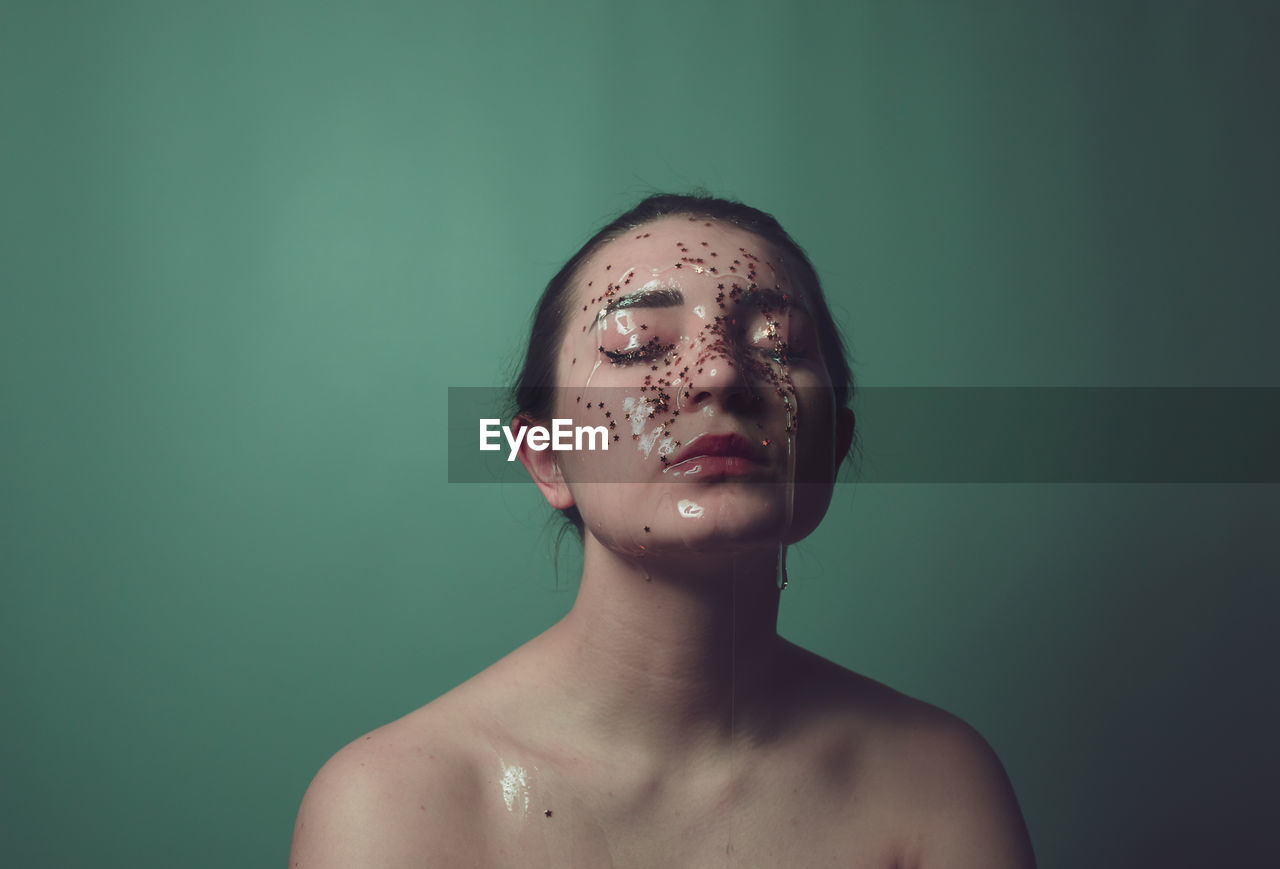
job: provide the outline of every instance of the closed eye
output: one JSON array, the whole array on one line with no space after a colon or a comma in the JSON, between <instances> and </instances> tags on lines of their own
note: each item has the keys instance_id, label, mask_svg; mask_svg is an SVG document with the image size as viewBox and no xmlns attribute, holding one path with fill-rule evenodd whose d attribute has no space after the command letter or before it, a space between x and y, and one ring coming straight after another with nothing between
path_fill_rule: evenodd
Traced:
<instances>
[{"instance_id":1,"label":"closed eye","mask_svg":"<svg viewBox=\"0 0 1280 869\"><path fill-rule=\"evenodd\" d=\"M770 359L779 364L787 364L793 361L805 359L808 355L808 351L798 349L783 341L776 341L773 346L766 351Z\"/></svg>"},{"instance_id":2,"label":"closed eye","mask_svg":"<svg viewBox=\"0 0 1280 869\"><path fill-rule=\"evenodd\" d=\"M614 365L625 365L642 361L649 361L666 355L674 349L674 344L663 344L655 337L643 346L628 350L616 351L599 348Z\"/></svg>"}]
</instances>

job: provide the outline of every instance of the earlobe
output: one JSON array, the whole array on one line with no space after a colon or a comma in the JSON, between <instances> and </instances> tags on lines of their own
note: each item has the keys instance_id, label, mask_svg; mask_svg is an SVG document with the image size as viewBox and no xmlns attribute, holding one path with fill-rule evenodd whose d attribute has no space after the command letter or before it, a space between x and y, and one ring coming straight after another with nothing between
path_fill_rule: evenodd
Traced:
<instances>
[{"instance_id":1,"label":"earlobe","mask_svg":"<svg viewBox=\"0 0 1280 869\"><path fill-rule=\"evenodd\" d=\"M517 457L553 509L562 510L575 506L575 501L563 476L555 451L551 449L535 450L528 445L527 438L521 435L521 431L534 424L534 421L524 414L520 414L513 418L510 427L512 435L520 445L517 453Z\"/></svg>"}]
</instances>

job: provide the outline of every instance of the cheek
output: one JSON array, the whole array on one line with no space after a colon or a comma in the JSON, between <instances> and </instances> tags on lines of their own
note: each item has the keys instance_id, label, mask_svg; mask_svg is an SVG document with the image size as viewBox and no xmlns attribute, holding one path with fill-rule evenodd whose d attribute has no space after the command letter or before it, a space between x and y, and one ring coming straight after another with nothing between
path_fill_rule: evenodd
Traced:
<instances>
[{"instance_id":1,"label":"cheek","mask_svg":"<svg viewBox=\"0 0 1280 869\"><path fill-rule=\"evenodd\" d=\"M576 425L598 427L607 432L610 455L579 464L567 456L569 466L585 468L589 464L599 467L605 463L614 470L611 479L621 482L649 478L656 463L667 463L671 455L682 446L675 432L683 408L691 394L685 384L688 366L681 366L682 353L672 345L665 344L654 348L644 347L642 355L622 362L610 357L608 348L593 347L588 354L579 344L576 357L569 353L557 404L564 416L572 416ZM618 318L622 328L617 330L621 335L629 329L643 336L648 319L629 312L628 318Z\"/></svg>"}]
</instances>

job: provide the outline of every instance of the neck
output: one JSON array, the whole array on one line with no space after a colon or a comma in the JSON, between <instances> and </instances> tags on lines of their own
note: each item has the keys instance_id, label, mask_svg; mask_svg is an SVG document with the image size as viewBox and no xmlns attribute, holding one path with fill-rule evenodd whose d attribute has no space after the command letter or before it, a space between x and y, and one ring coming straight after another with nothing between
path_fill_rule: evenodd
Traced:
<instances>
[{"instance_id":1,"label":"neck","mask_svg":"<svg viewBox=\"0 0 1280 869\"><path fill-rule=\"evenodd\" d=\"M616 746L620 743L649 756L671 756L687 749L726 750L736 741L765 738L777 688L778 658L782 643L776 632L778 552L777 548L709 557L700 555L627 557L610 550L588 533L584 542L584 569L578 596L570 613L549 632L561 651L562 670L556 675L564 713L573 717L573 724Z\"/></svg>"}]
</instances>

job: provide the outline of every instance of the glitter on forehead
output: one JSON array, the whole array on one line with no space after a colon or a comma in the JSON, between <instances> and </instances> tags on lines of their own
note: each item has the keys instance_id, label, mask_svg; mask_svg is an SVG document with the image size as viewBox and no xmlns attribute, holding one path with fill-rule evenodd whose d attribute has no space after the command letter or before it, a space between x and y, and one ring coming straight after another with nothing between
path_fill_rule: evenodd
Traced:
<instances>
[{"instance_id":1,"label":"glitter on forehead","mask_svg":"<svg viewBox=\"0 0 1280 869\"><path fill-rule=\"evenodd\" d=\"M786 502L786 527L790 527L795 469L795 436L800 411L792 366L805 366L805 342L796 352L789 342L813 340L807 319L798 334L792 331L792 315L806 311L800 296L794 296L786 263L771 244L738 227L691 217L688 225L662 223L661 229L632 231L587 267L576 301L587 295L581 328L585 335L569 337L563 355L594 364L564 369L563 375L581 391L568 405L582 423L605 428L611 455L591 458L591 462L629 461L623 473L655 474L639 478L685 488L680 494L662 489L660 497L646 496L643 489L619 490L636 501L629 521L631 553L641 558L670 545L675 528L686 528L681 534L700 534L721 516L718 496L710 502L699 495L720 466L679 457L685 443L704 434L734 431L745 436L769 457L771 479ZM647 291L668 292L675 304L651 304L635 294ZM606 410L602 390L617 397ZM637 450L619 450L629 436ZM703 234L698 225L714 230Z\"/></svg>"},{"instance_id":2,"label":"glitter on forehead","mask_svg":"<svg viewBox=\"0 0 1280 869\"><path fill-rule=\"evenodd\" d=\"M596 359L583 387L589 390L594 376L613 371L603 384L611 387L625 380L633 391L616 412L604 409L604 403L586 402L589 424L605 424L611 443L620 444L627 433L645 461L659 461L667 480L687 476L692 482L702 470L702 463L672 464L684 437L694 435L716 409L727 411L728 407L711 403L701 406L687 429L681 425L681 409L698 395L727 383L744 384L756 402L769 394L786 421L774 416L776 427L766 432L761 421L753 423L763 434L755 441L780 459L789 487L794 472L792 439L797 425L797 408L790 368L789 332L780 321L794 306L777 257L764 258L741 244L717 251L713 239L673 239L677 254L664 264L661 254L629 263L607 262L602 272L608 279L603 290L594 290L594 280L585 282L590 298L583 311L591 317L581 329L597 328ZM650 309L683 309L688 291L703 295L708 277L715 283L714 302L721 315L708 317L709 304L691 304L686 314L649 313ZM666 507L687 519L702 516L702 507L686 500ZM652 277L637 288L634 277L639 270ZM637 242L653 237L648 231L635 234ZM675 322L682 324L674 335L666 330ZM691 283L677 283L682 272ZM582 396L577 396L578 410L583 413ZM615 264L627 271L613 272Z\"/></svg>"}]
</instances>

